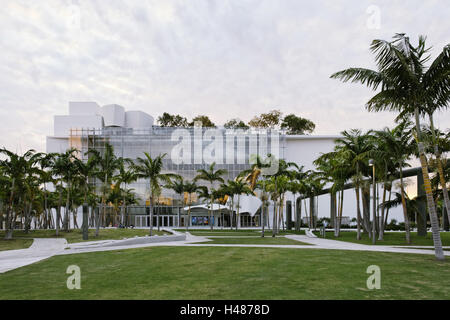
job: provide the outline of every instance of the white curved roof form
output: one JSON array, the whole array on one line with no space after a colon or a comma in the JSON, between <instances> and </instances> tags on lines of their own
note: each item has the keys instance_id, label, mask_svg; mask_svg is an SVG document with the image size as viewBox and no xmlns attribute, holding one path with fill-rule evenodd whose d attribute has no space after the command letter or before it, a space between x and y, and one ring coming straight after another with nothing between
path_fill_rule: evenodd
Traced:
<instances>
[{"instance_id":1,"label":"white curved roof form","mask_svg":"<svg viewBox=\"0 0 450 320\"><path fill-rule=\"evenodd\" d=\"M154 122L154 118L148 114L144 112L140 111L128 111L126 112L125 113L125 127L130 128L147 128L152 127Z\"/></svg>"},{"instance_id":2,"label":"white curved roof form","mask_svg":"<svg viewBox=\"0 0 450 320\"><path fill-rule=\"evenodd\" d=\"M109 126L124 127L125 125L125 111L124 107L121 106L116 104L109 104L111 105L106 105L101 108L101 115L103 116L104 120L104 124L105 126Z\"/></svg>"},{"instance_id":3,"label":"white curved roof form","mask_svg":"<svg viewBox=\"0 0 450 320\"><path fill-rule=\"evenodd\" d=\"M242 213L248 213L253 217L258 210L261 206L262 202L258 197L251 195L240 195L239 204L240 207L239 212ZM236 194L233 198L234 206L237 206L238 198ZM237 208L234 209L237 210Z\"/></svg>"}]
</instances>

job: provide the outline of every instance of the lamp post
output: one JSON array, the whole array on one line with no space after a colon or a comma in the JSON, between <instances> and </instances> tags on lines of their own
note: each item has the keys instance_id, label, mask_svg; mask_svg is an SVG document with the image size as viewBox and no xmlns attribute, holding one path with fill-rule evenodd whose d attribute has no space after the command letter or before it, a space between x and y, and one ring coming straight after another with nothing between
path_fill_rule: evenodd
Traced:
<instances>
[{"instance_id":1,"label":"lamp post","mask_svg":"<svg viewBox=\"0 0 450 320\"><path fill-rule=\"evenodd\" d=\"M372 244L376 245L376 190L375 171L375 163L373 159L369 159L369 166L371 166L373 170L372 169L373 179L373 215L372 234Z\"/></svg>"}]
</instances>

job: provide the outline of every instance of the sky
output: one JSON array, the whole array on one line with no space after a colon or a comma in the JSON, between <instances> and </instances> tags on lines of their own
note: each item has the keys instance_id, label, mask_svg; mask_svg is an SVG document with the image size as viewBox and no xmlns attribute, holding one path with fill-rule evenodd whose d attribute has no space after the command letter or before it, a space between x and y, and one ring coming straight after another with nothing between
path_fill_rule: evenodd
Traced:
<instances>
[{"instance_id":1,"label":"sky","mask_svg":"<svg viewBox=\"0 0 450 320\"><path fill-rule=\"evenodd\" d=\"M292 113L310 119L317 124L314 134L336 134L349 128L378 129L393 125L394 113L368 113L363 106L374 93L361 85L344 83L329 78L332 73L350 67L375 68L374 57L368 49L373 39L391 39L396 32L406 33L414 44L420 34L426 35L432 58L436 57L449 42L450 8L446 0L371 1L357 0L351 1L247 0L133 1L94 0L38 1L2 0L0 15L0 146L20 153L31 148L45 152L45 137L53 133L53 115L68 114L68 101L95 101L102 105L114 103L124 106L126 110L142 110L156 118L164 112L184 115L189 119L200 114L206 114L218 125L232 118L239 118L247 122L257 114L280 108L284 115ZM442 129L450 128L450 117L446 111L436 115L436 125Z\"/></svg>"}]
</instances>

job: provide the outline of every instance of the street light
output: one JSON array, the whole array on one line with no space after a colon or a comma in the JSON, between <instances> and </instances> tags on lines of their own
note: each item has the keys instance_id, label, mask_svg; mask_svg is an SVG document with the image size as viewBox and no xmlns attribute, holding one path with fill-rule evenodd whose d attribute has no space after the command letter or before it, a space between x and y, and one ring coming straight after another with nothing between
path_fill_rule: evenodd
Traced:
<instances>
[{"instance_id":1,"label":"street light","mask_svg":"<svg viewBox=\"0 0 450 320\"><path fill-rule=\"evenodd\" d=\"M372 244L376 244L376 195L375 168L375 163L373 159L369 159L369 166L371 166L373 170L373 215L372 235Z\"/></svg>"}]
</instances>

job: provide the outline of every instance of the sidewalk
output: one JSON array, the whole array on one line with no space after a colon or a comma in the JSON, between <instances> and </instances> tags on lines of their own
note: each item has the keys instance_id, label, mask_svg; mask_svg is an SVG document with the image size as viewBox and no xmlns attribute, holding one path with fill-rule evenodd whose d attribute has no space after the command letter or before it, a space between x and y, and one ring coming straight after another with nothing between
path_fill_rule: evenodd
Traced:
<instances>
[{"instance_id":1,"label":"sidewalk","mask_svg":"<svg viewBox=\"0 0 450 320\"><path fill-rule=\"evenodd\" d=\"M28 249L12 250L0 251L0 273L1 273L43 260L48 258L56 254L63 252L67 244L66 239L54 238L35 238L32 244Z\"/></svg>"}]
</instances>

